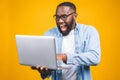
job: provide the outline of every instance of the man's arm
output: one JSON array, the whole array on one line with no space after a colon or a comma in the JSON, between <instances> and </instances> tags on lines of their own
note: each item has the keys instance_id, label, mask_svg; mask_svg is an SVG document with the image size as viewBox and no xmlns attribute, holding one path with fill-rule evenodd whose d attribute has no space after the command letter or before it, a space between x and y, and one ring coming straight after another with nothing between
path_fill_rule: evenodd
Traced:
<instances>
[{"instance_id":1,"label":"man's arm","mask_svg":"<svg viewBox=\"0 0 120 80\"><path fill-rule=\"evenodd\" d=\"M100 41L98 33L96 29L92 27L91 26L88 32L87 38L84 42L85 49L84 50L86 51L82 52L80 52L73 54L75 55L71 54L72 55L68 54L67 57L67 63L70 64L68 63L73 64L84 65L88 66L93 65L97 65L100 61L101 54L99 53L101 52L100 47Z\"/></svg>"},{"instance_id":2,"label":"man's arm","mask_svg":"<svg viewBox=\"0 0 120 80\"><path fill-rule=\"evenodd\" d=\"M89 32L87 33L89 34L88 38L85 42L85 51L81 53L82 52L74 53L74 55L72 54L67 54L67 55L63 53L57 55L57 59L59 60L63 60L63 61L68 63L66 64L70 64L85 65L87 66L92 65L97 65L100 61L100 55L101 57L100 52L100 44L98 32L95 30L97 29L91 28Z\"/></svg>"}]
</instances>

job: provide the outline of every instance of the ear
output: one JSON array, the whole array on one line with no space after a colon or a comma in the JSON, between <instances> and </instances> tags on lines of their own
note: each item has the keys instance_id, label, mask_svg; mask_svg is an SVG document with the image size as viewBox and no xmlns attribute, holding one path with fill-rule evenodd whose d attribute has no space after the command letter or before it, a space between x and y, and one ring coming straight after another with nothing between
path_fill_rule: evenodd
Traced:
<instances>
[{"instance_id":1,"label":"ear","mask_svg":"<svg viewBox=\"0 0 120 80\"><path fill-rule=\"evenodd\" d=\"M74 13L73 18L76 19L78 14L76 13Z\"/></svg>"}]
</instances>

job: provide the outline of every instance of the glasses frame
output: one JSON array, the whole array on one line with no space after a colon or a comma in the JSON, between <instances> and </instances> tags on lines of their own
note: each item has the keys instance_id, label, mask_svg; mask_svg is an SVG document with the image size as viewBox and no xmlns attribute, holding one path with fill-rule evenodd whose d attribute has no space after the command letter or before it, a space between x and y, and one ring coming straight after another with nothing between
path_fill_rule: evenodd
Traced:
<instances>
[{"instance_id":1,"label":"glasses frame","mask_svg":"<svg viewBox=\"0 0 120 80\"><path fill-rule=\"evenodd\" d=\"M64 14L60 16L56 15L56 14L53 16L56 21L59 21L61 19L65 21L69 16L77 12L73 12L69 14Z\"/></svg>"}]
</instances>

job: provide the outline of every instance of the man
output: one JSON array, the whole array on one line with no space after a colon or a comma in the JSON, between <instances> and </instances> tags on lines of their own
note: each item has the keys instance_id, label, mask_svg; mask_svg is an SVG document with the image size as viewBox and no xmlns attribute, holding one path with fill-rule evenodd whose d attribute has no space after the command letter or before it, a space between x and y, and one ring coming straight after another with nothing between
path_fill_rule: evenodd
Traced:
<instances>
[{"instance_id":1,"label":"man","mask_svg":"<svg viewBox=\"0 0 120 80\"><path fill-rule=\"evenodd\" d=\"M70 68L61 70L53 71L52 71L43 67L38 66L36 67L41 74L41 76L43 79L52 75L52 80L87 80L91 80L90 67L90 66L95 65L97 65L100 61L100 45L98 33L95 28L91 27L93 26L89 26L82 24L80 24L76 23L77 14L76 12L76 8L74 4L70 2L65 2L61 3L57 6L56 13L54 16L54 17L56 21L57 27L52 29L45 33L45 36L53 36L56 38L57 60L62 62L61 63L61 64Z\"/></svg>"}]
</instances>

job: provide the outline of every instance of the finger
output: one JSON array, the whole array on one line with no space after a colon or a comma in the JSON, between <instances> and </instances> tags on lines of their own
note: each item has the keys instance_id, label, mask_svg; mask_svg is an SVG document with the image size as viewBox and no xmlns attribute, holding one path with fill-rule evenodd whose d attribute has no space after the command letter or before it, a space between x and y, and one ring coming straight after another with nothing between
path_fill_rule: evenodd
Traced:
<instances>
[{"instance_id":1,"label":"finger","mask_svg":"<svg viewBox=\"0 0 120 80\"><path fill-rule=\"evenodd\" d=\"M43 66L39 68L42 70L44 70L46 68Z\"/></svg>"},{"instance_id":2,"label":"finger","mask_svg":"<svg viewBox=\"0 0 120 80\"><path fill-rule=\"evenodd\" d=\"M37 65L36 68L39 69L40 67L40 65Z\"/></svg>"},{"instance_id":3,"label":"finger","mask_svg":"<svg viewBox=\"0 0 120 80\"><path fill-rule=\"evenodd\" d=\"M57 58L57 60L62 60L62 56L60 55L58 55Z\"/></svg>"},{"instance_id":4,"label":"finger","mask_svg":"<svg viewBox=\"0 0 120 80\"><path fill-rule=\"evenodd\" d=\"M41 67L39 68L42 70L45 68Z\"/></svg>"}]
</instances>

